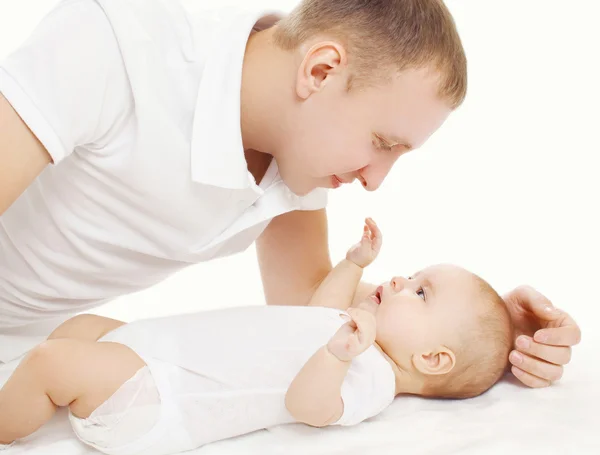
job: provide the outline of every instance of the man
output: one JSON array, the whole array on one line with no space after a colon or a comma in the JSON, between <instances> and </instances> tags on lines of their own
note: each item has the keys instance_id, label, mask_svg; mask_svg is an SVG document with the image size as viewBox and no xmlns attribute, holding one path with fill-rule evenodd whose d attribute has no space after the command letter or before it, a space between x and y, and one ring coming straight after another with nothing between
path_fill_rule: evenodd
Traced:
<instances>
[{"instance_id":1,"label":"man","mask_svg":"<svg viewBox=\"0 0 600 455\"><path fill-rule=\"evenodd\" d=\"M400 155L420 147L462 102L466 93L466 58L450 14L440 0L306 0L285 20L272 11L201 10L197 2L182 0L64 0L44 19L31 38L0 65L0 352L0 361L6 362L25 352L69 316L124 294L147 288L186 266L243 251L256 239L267 303L304 305L331 267L327 244L326 191L357 180L369 191L376 190ZM559 378L581 333L574 321L531 288L521 287L505 297L519 334L512 371L522 382L533 387L544 386ZM364 283L355 297L360 298L372 288ZM280 302L284 291L298 300Z\"/></svg>"}]
</instances>

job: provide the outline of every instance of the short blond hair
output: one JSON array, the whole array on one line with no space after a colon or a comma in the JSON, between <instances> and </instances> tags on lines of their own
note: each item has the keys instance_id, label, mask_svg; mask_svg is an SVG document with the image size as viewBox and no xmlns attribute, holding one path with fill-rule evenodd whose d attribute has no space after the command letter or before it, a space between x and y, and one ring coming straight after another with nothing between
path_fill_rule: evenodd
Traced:
<instances>
[{"instance_id":1,"label":"short blond hair","mask_svg":"<svg viewBox=\"0 0 600 455\"><path fill-rule=\"evenodd\" d=\"M301 4L288 16L278 23L274 36L275 43L285 50L293 50L314 36L329 35L341 41L347 47L349 63L353 72L349 82L349 89L357 85L364 85L390 75L392 71L401 72L408 69L433 69L439 78L439 96L454 109L461 105L466 95L467 87L467 59L454 21L443 0L303 0Z\"/></svg>"},{"instance_id":2,"label":"short blond hair","mask_svg":"<svg viewBox=\"0 0 600 455\"><path fill-rule=\"evenodd\" d=\"M472 326L461 328L459 340L456 346L449 346L456 354L456 364L452 371L446 375L431 377L427 379L421 395L430 397L464 399L479 396L492 387L503 375L507 371L509 353L512 349L513 331L510 315L504 301L488 283L478 276L474 275L479 288L479 301L473 303L473 311L477 313Z\"/></svg>"}]
</instances>

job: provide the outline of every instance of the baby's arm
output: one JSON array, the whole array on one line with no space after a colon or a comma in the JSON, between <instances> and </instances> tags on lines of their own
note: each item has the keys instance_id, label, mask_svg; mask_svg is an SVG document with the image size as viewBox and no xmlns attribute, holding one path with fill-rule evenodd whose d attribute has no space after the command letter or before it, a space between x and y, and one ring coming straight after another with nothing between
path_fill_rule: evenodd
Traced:
<instances>
[{"instance_id":1,"label":"baby's arm","mask_svg":"<svg viewBox=\"0 0 600 455\"><path fill-rule=\"evenodd\" d=\"M360 282L364 268L370 264L378 256L382 243L382 234L373 220L369 218L365 222L364 232L361 241L349 250L345 259L340 262L327 276L314 293L308 305L313 306L321 306L346 310L351 306L357 287Z\"/></svg>"},{"instance_id":2,"label":"baby's arm","mask_svg":"<svg viewBox=\"0 0 600 455\"><path fill-rule=\"evenodd\" d=\"M353 358L359 355L371 346L375 340L376 328L374 314L364 309L352 308L348 312L352 320L341 327L327 344L318 350L308 361L294 379L287 392L285 400L286 407L290 413L297 421L316 427L322 427L336 423L342 416L344 412L344 405L341 393L343 383L350 367Z\"/></svg>"}]
</instances>

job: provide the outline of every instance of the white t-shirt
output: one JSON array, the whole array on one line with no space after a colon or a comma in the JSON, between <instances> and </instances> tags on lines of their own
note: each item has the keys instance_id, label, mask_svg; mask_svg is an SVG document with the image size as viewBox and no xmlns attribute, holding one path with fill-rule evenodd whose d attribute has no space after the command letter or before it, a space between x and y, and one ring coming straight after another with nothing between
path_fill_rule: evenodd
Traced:
<instances>
[{"instance_id":1,"label":"white t-shirt","mask_svg":"<svg viewBox=\"0 0 600 455\"><path fill-rule=\"evenodd\" d=\"M294 210L315 210L326 206L326 190L319 189L302 198L293 194L281 180L274 160L258 186L247 169L240 130L240 94L242 67L247 39L252 29L266 29L279 19L268 11L203 10L203 2L187 0L64 0L44 19L26 43L0 63L0 90L51 154L53 162L0 218L0 363L24 353L68 317L122 295L149 287L189 265L240 252L250 246L275 216Z\"/></svg>"},{"instance_id":2,"label":"white t-shirt","mask_svg":"<svg viewBox=\"0 0 600 455\"><path fill-rule=\"evenodd\" d=\"M285 406L285 395L293 379L314 353L325 344L345 321L340 316L344 311L321 307L301 307L266 306L236 308L138 321L120 327L100 340L122 343L130 347L147 362L153 375L157 378L157 386L163 402L163 421L156 425L155 429L127 449L131 453L154 453L147 444L154 445L159 439L164 449L184 451L211 442L294 421ZM395 377L390 364L373 345L353 361L341 389L344 411L337 425L354 425L376 415L392 403L395 395ZM169 370L156 364L156 360L178 368Z\"/></svg>"}]
</instances>

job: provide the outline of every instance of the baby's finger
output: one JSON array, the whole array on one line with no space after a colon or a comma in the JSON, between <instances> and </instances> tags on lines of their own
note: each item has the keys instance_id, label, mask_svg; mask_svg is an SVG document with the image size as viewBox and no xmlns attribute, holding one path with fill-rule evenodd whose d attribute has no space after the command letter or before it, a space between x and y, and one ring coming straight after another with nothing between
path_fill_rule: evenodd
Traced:
<instances>
[{"instance_id":1,"label":"baby's finger","mask_svg":"<svg viewBox=\"0 0 600 455\"><path fill-rule=\"evenodd\" d=\"M552 364L529 356L518 352L519 351L512 351L509 357L510 362L519 369L532 375L550 382L557 381L562 377L563 371L563 367L558 365Z\"/></svg>"},{"instance_id":2,"label":"baby's finger","mask_svg":"<svg viewBox=\"0 0 600 455\"><path fill-rule=\"evenodd\" d=\"M357 326L357 332L359 332L359 337L362 337L360 341L373 338L373 342L375 335L376 323L375 316L368 311L360 309L353 308L351 313L350 313Z\"/></svg>"},{"instance_id":3,"label":"baby's finger","mask_svg":"<svg viewBox=\"0 0 600 455\"><path fill-rule=\"evenodd\" d=\"M532 388L542 388L550 386L550 382L537 377L526 372L518 368L519 367L512 366L511 371L514 375L518 379L524 384Z\"/></svg>"},{"instance_id":4,"label":"baby's finger","mask_svg":"<svg viewBox=\"0 0 600 455\"><path fill-rule=\"evenodd\" d=\"M369 245L373 242L372 241L369 234L367 233L365 233L361 239L361 245Z\"/></svg>"},{"instance_id":5,"label":"baby's finger","mask_svg":"<svg viewBox=\"0 0 600 455\"><path fill-rule=\"evenodd\" d=\"M340 317L343 321L347 322L339 328L341 330L345 328L353 330L352 331L356 330L356 323L352 318L352 317L348 311L348 314L342 313L341 312Z\"/></svg>"},{"instance_id":6,"label":"baby's finger","mask_svg":"<svg viewBox=\"0 0 600 455\"><path fill-rule=\"evenodd\" d=\"M349 326L346 326L339 329L339 330L333 338L335 340L343 341L348 339L355 334L355 330L350 328Z\"/></svg>"},{"instance_id":7,"label":"baby's finger","mask_svg":"<svg viewBox=\"0 0 600 455\"><path fill-rule=\"evenodd\" d=\"M569 363L571 359L571 348L569 347L550 346L542 344L536 342L530 337L523 335L518 338L515 344L518 351L522 353L556 365L565 365Z\"/></svg>"},{"instance_id":8,"label":"baby's finger","mask_svg":"<svg viewBox=\"0 0 600 455\"><path fill-rule=\"evenodd\" d=\"M368 326L363 330L359 329L356 333L360 345L367 347L371 345L375 342L376 338L376 333L374 327Z\"/></svg>"},{"instance_id":9,"label":"baby's finger","mask_svg":"<svg viewBox=\"0 0 600 455\"><path fill-rule=\"evenodd\" d=\"M370 232L367 226L365 225L361 239L359 244L360 246L369 245L371 244Z\"/></svg>"},{"instance_id":10,"label":"baby's finger","mask_svg":"<svg viewBox=\"0 0 600 455\"><path fill-rule=\"evenodd\" d=\"M382 234L379 228L372 218L367 218L366 221L367 225L368 225L371 232L371 238L373 242L373 248L380 248L382 243Z\"/></svg>"},{"instance_id":11,"label":"baby's finger","mask_svg":"<svg viewBox=\"0 0 600 455\"><path fill-rule=\"evenodd\" d=\"M358 327L358 329L364 328L365 325L375 325L375 317L374 313L364 308L351 308L352 312L351 315L354 321Z\"/></svg>"},{"instance_id":12,"label":"baby's finger","mask_svg":"<svg viewBox=\"0 0 600 455\"><path fill-rule=\"evenodd\" d=\"M369 218L366 218L365 221L365 225L368 230L370 239L374 239L373 238L376 232L376 226L373 221Z\"/></svg>"},{"instance_id":13,"label":"baby's finger","mask_svg":"<svg viewBox=\"0 0 600 455\"><path fill-rule=\"evenodd\" d=\"M372 293L361 300L359 304L355 307L350 310L359 309L364 310L374 315L377 311L379 304L379 300L375 297L375 293Z\"/></svg>"}]
</instances>

